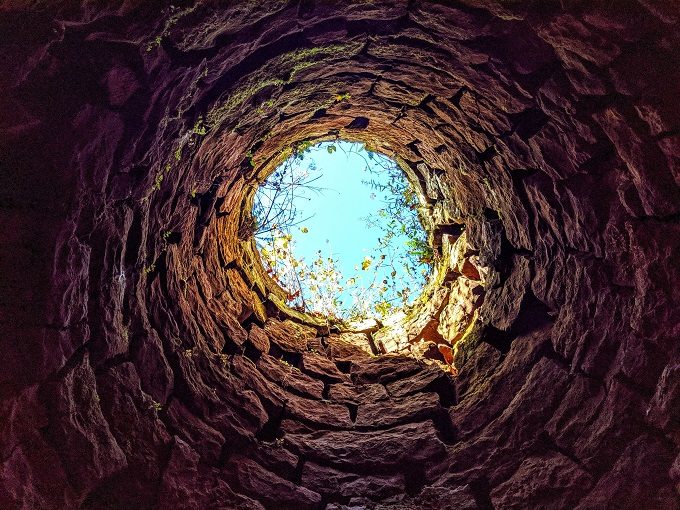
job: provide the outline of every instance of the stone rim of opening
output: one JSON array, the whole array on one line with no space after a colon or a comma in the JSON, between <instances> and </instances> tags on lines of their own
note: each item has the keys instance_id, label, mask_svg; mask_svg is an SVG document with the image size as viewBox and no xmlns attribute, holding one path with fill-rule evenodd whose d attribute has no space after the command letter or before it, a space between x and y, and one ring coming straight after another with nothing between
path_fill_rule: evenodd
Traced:
<instances>
[{"instance_id":1,"label":"stone rim of opening","mask_svg":"<svg viewBox=\"0 0 680 510\"><path fill-rule=\"evenodd\" d=\"M440 363L453 373L458 373L453 363L458 344L477 336L481 325L477 310L483 301L486 270L477 257L472 259L463 229L457 235L442 233L441 247L434 244L434 223L426 211L423 226L435 255L428 280L408 312L391 321L379 322L371 319L350 323L333 323L287 306L285 291L264 269L252 230L249 226L254 197L261 182L292 154L290 147L305 141L313 141L313 146L324 142L341 140L362 143L367 149L387 156L398 164L408 180L422 196L426 196L422 184L402 165L398 154L389 155L385 148L375 148L365 139L340 138L336 133L296 140L286 146L282 143L268 153L258 154L261 148L254 146L247 152L246 160L251 168L249 185L242 198L239 236L244 262L244 270L263 296L264 303L279 318L315 328L321 335L342 334L367 336L370 355L403 354ZM458 329L448 339L440 332L441 314L452 300L454 283L461 277L477 282L462 301L471 306L458 306L468 312L450 319L457 323L457 328L448 326L443 329Z\"/></svg>"}]
</instances>

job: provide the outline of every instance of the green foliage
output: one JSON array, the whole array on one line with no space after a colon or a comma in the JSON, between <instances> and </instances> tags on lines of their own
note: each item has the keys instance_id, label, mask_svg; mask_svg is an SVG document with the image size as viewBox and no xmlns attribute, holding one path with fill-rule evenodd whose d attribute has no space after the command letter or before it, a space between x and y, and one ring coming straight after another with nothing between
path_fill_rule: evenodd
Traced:
<instances>
[{"instance_id":1,"label":"green foliage","mask_svg":"<svg viewBox=\"0 0 680 510\"><path fill-rule=\"evenodd\" d=\"M420 264L432 264L434 256L433 250L429 245L418 214L413 214L419 207L418 195L412 183L405 179L402 172L396 165L380 168L387 173L388 179L386 184L378 182L375 178L364 182L374 189L385 193L389 198L382 208L378 209L378 217L388 221L382 221L375 218L365 218L367 225L380 228L385 234L378 239L379 245L383 248L387 248L397 233L404 235L408 238L406 243L408 258L404 267L409 274L413 272L415 267Z\"/></svg>"},{"instance_id":2,"label":"green foliage","mask_svg":"<svg viewBox=\"0 0 680 510\"><path fill-rule=\"evenodd\" d=\"M373 154L362 147L358 150L367 162L366 168L373 178L364 182L385 197L376 217L365 218L367 225L379 227L382 231L373 253L367 256L355 268L357 273L348 277L342 274L329 246L327 254L321 250L309 261L295 256L295 241L291 231L296 226L302 234L310 232L306 226L299 226L306 220L294 206L293 200L305 191L319 192L314 186L313 167L303 170L297 164L315 143L304 139L290 149L291 157L264 182L256 195L252 214L255 236L263 264L269 276L286 291L289 304L295 309L334 321L361 319L370 316L384 318L412 301L412 289L421 288L431 269L433 254L418 216L418 195L395 162L386 163L381 157L376 163ZM399 250L394 244L398 238L406 237L405 250ZM337 296L346 292L352 296L352 303L343 303ZM397 281L397 269L404 270L406 281ZM326 146L331 155L338 147L334 144ZM387 268L391 278L378 278ZM388 179L376 179L379 172Z\"/></svg>"},{"instance_id":3,"label":"green foliage","mask_svg":"<svg viewBox=\"0 0 680 510\"><path fill-rule=\"evenodd\" d=\"M376 302L375 309L376 311L379 315L384 317L389 315L392 311L394 307L395 306L391 303L387 301L381 301L377 303Z\"/></svg>"},{"instance_id":4,"label":"green foliage","mask_svg":"<svg viewBox=\"0 0 680 510\"><path fill-rule=\"evenodd\" d=\"M154 40L147 45L146 50L148 52L154 48L160 46L162 37L168 35L171 28L183 17L189 14L195 10L197 6L193 6L185 9L171 5L168 12L168 17L165 22L163 29L159 35L155 36Z\"/></svg>"},{"instance_id":5,"label":"green foliage","mask_svg":"<svg viewBox=\"0 0 680 510\"><path fill-rule=\"evenodd\" d=\"M155 191L159 190L164 179L164 173L168 173L171 168L171 164L167 163L164 168L164 170L157 173L154 180L154 183L151 188L151 191Z\"/></svg>"},{"instance_id":6,"label":"green foliage","mask_svg":"<svg viewBox=\"0 0 680 510\"><path fill-rule=\"evenodd\" d=\"M252 215L255 227L256 237L261 241L268 241L271 246L274 242L274 233L281 237L281 232L289 232L291 228L300 225L303 220L293 203L296 195L304 190L315 192L321 191L312 184L319 178L310 175L316 169L306 170L301 170L296 163L303 159L306 152L313 146L315 142L304 140L294 144L290 150L290 154L283 168L277 168L260 187L255 197ZM245 155L252 160L252 155L250 151Z\"/></svg>"},{"instance_id":7,"label":"green foliage","mask_svg":"<svg viewBox=\"0 0 680 510\"><path fill-rule=\"evenodd\" d=\"M331 59L339 55L345 55L358 52L363 45L362 41L353 43L319 46L301 49L287 53L271 62L272 69L288 69L288 76L284 78L280 77L271 78L266 69L260 74L259 81L256 74L252 81L244 84L232 92L221 105L216 107L207 114L206 119L207 126L213 127L220 124L225 117L249 99L268 87L280 87L291 83L300 71ZM342 99L349 98L349 94L344 94Z\"/></svg>"},{"instance_id":8,"label":"green foliage","mask_svg":"<svg viewBox=\"0 0 680 510\"><path fill-rule=\"evenodd\" d=\"M304 156L315 143L309 140L304 140L293 145L293 157L298 160L304 159Z\"/></svg>"},{"instance_id":9,"label":"green foliage","mask_svg":"<svg viewBox=\"0 0 680 510\"><path fill-rule=\"evenodd\" d=\"M162 183L164 178L164 174L160 172L156 175L154 182L151 189L155 191L160 189Z\"/></svg>"},{"instance_id":10,"label":"green foliage","mask_svg":"<svg viewBox=\"0 0 680 510\"><path fill-rule=\"evenodd\" d=\"M162 410L162 406L160 403L153 400L149 406L149 410L153 410L157 412L161 411Z\"/></svg>"},{"instance_id":11,"label":"green foliage","mask_svg":"<svg viewBox=\"0 0 680 510\"><path fill-rule=\"evenodd\" d=\"M256 108L256 112L260 115L264 115L266 112L266 110L273 108L275 104L275 99L271 98L261 103L261 105Z\"/></svg>"},{"instance_id":12,"label":"green foliage","mask_svg":"<svg viewBox=\"0 0 680 510\"><path fill-rule=\"evenodd\" d=\"M254 167L254 153L251 151L253 150L248 150L245 155L246 158L248 162L251 167Z\"/></svg>"},{"instance_id":13,"label":"green foliage","mask_svg":"<svg viewBox=\"0 0 680 510\"><path fill-rule=\"evenodd\" d=\"M192 127L192 132L198 135L203 136L207 133L207 129L203 121L203 117L199 116L193 128Z\"/></svg>"},{"instance_id":14,"label":"green foliage","mask_svg":"<svg viewBox=\"0 0 680 510\"><path fill-rule=\"evenodd\" d=\"M169 241L171 237L173 232L169 230L166 230L161 232L161 238L163 242L164 248L165 249L167 249Z\"/></svg>"},{"instance_id":15,"label":"green foliage","mask_svg":"<svg viewBox=\"0 0 680 510\"><path fill-rule=\"evenodd\" d=\"M155 48L160 46L162 41L162 37L163 36L159 35L155 37L153 41L149 42L146 47L146 52L150 52Z\"/></svg>"}]
</instances>

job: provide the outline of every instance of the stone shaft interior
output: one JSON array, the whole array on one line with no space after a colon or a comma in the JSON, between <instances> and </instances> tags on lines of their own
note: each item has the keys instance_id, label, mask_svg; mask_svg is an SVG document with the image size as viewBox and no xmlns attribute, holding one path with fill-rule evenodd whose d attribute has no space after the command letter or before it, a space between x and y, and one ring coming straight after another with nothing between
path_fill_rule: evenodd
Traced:
<instances>
[{"instance_id":1,"label":"stone shaft interior","mask_svg":"<svg viewBox=\"0 0 680 510\"><path fill-rule=\"evenodd\" d=\"M206 0L161 7L155 2L15 2L0 8L0 201L2 240L0 263L0 509L340 509L680 508L680 190L680 34L678 6L673 1L625 0L613 2L464 0L447 2L370 0L336 1L293 0L214 2ZM285 308L255 260L243 212L259 178L287 156L295 143L339 138L357 140L399 159L422 193L440 276L407 335L385 338L381 350L401 353L376 356L357 347L353 332L331 331ZM445 370L413 345L431 341ZM456 303L454 289L471 298Z\"/></svg>"}]
</instances>

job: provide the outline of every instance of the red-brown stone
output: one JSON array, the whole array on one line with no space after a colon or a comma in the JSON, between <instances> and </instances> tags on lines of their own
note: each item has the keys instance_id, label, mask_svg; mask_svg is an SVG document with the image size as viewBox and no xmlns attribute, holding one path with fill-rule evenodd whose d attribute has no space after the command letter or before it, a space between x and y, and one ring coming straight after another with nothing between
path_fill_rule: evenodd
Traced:
<instances>
[{"instance_id":1,"label":"red-brown stone","mask_svg":"<svg viewBox=\"0 0 680 510\"><path fill-rule=\"evenodd\" d=\"M9 510L274 509L353 510L531 508L600 508L677 510L680 506L680 263L679 13L675 2L507 2L488 0L449 2L344 0L340 2L175 2L173 6L146 2L8 2L0 16L0 331L0 508ZM264 275L246 227L250 194L292 143L349 137L400 159L423 201L422 210L438 260L464 234L457 261L410 323L412 331L390 342L414 355L377 355L380 326L373 323L354 332L285 308L285 293ZM419 347L451 364L455 378L421 359ZM448 294L464 288L470 292L462 307Z\"/></svg>"}]
</instances>

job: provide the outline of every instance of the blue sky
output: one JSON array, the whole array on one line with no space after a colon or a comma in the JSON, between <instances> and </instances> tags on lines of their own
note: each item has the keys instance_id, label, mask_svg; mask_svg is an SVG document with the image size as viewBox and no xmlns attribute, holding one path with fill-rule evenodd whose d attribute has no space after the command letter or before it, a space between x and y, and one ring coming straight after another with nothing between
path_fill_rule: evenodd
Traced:
<instances>
[{"instance_id":1,"label":"blue sky","mask_svg":"<svg viewBox=\"0 0 680 510\"><path fill-rule=\"evenodd\" d=\"M331 154L326 150L330 143L324 143L310 150L302 162L304 166L314 160L318 170L312 174L322 176L314 185L324 189L319 194L313 193L308 194L309 201L301 200L295 203L303 217L314 215L302 224L310 230L307 234L295 234L300 256L312 256L319 248L325 253L330 246L333 255L339 259L341 272L346 275L354 272L354 266L361 263L364 257L374 250L380 231L376 228L368 228L363 218L376 214L380 206L378 194L368 186L362 184L362 180L370 180L371 176L365 170L366 163L362 157L354 153L345 154L342 149L349 145L345 142L332 144L340 149ZM371 198L371 193L376 193L376 198Z\"/></svg>"},{"instance_id":2,"label":"blue sky","mask_svg":"<svg viewBox=\"0 0 680 510\"><path fill-rule=\"evenodd\" d=\"M337 260L338 267L346 280L358 274L366 279L370 272L360 270L362 262L369 255L375 262L380 255L376 250L378 239L383 233L379 227L368 227L365 217L377 218L386 198L385 192L371 188L365 181L375 180L381 182L387 181L387 171L377 174L366 171L367 163L377 172L381 164L394 164L386 156L368 153L361 144L340 141L320 143L304 152L304 159L294 164L303 169L308 169L310 178L319 177L312 185L322 189L317 192L310 190L298 190L303 196L294 200L299 219L309 218L290 229L295 244L294 254L297 259L304 258L309 264L321 249L324 257L331 256ZM397 266L381 268L377 274L377 281L388 280L406 281L404 271ZM398 249L405 249L406 236L401 235L394 238L392 245ZM340 296L345 305L351 301L351 297L347 294ZM336 149L330 154L329 147ZM373 272L369 278L373 281ZM414 292L412 296L417 296L418 292ZM397 274L392 276L393 269Z\"/></svg>"}]
</instances>

